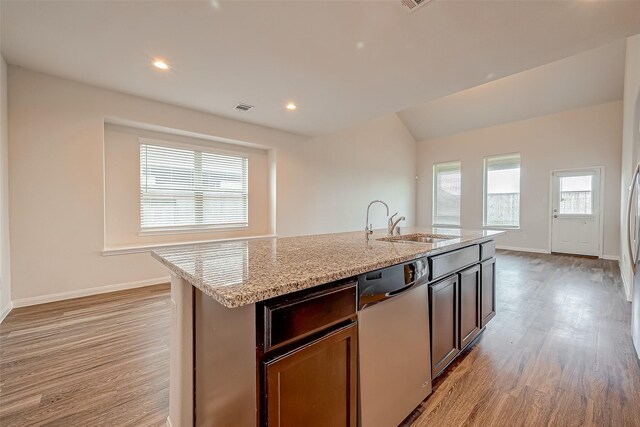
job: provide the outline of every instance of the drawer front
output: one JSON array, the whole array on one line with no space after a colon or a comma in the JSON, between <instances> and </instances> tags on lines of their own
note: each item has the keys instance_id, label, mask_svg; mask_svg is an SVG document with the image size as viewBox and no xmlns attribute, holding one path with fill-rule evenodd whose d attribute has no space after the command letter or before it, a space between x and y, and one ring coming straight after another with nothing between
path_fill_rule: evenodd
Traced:
<instances>
[{"instance_id":1,"label":"drawer front","mask_svg":"<svg viewBox=\"0 0 640 427\"><path fill-rule=\"evenodd\" d=\"M495 241L491 241L480 244L481 260L482 261L489 259L495 256L496 246Z\"/></svg>"},{"instance_id":2,"label":"drawer front","mask_svg":"<svg viewBox=\"0 0 640 427\"><path fill-rule=\"evenodd\" d=\"M475 245L429 258L430 274L430 280L432 281L441 278L457 271L465 267L478 262L480 258L479 253L479 245Z\"/></svg>"},{"instance_id":3,"label":"drawer front","mask_svg":"<svg viewBox=\"0 0 640 427\"><path fill-rule=\"evenodd\" d=\"M264 352L269 351L347 320L356 318L356 297L357 293L355 281L351 281L332 289L325 290L297 298L264 304Z\"/></svg>"}]
</instances>

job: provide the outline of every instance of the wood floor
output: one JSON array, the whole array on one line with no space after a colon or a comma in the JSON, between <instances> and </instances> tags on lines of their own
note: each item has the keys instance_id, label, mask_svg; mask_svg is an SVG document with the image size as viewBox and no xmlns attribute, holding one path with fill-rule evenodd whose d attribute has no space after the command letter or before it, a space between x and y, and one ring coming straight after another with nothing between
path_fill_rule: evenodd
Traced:
<instances>
[{"instance_id":1,"label":"wood floor","mask_svg":"<svg viewBox=\"0 0 640 427\"><path fill-rule=\"evenodd\" d=\"M538 255L502 251L498 256L497 278L498 312L479 341L434 383L434 392L412 416L407 425L414 427L439 426L640 426L640 371L630 338L630 305L624 297L617 264L611 261L565 256ZM153 287L14 310L0 326L0 426L162 426L168 413L169 291L167 284Z\"/></svg>"},{"instance_id":2,"label":"wood floor","mask_svg":"<svg viewBox=\"0 0 640 427\"><path fill-rule=\"evenodd\" d=\"M442 426L587 426L610 427L640 426L640 372L630 336L630 304L626 301L617 262L561 255L539 255L505 251L499 254L497 268L497 314L476 344L434 384L434 392L412 416L411 427Z\"/></svg>"},{"instance_id":3,"label":"wood floor","mask_svg":"<svg viewBox=\"0 0 640 427\"><path fill-rule=\"evenodd\" d=\"M13 310L0 326L0 427L18 426L165 426L168 411L170 303L168 284Z\"/></svg>"}]
</instances>

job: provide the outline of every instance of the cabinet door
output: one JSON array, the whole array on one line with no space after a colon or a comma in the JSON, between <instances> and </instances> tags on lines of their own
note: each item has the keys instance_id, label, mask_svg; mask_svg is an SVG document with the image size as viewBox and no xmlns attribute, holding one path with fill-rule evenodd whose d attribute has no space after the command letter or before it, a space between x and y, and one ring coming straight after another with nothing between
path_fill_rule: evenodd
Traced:
<instances>
[{"instance_id":1,"label":"cabinet door","mask_svg":"<svg viewBox=\"0 0 640 427\"><path fill-rule=\"evenodd\" d=\"M266 406L266 425L273 427L303 426L308 427L343 426L356 427L357 403L357 328L354 323L265 364L267 389Z\"/></svg>"},{"instance_id":2,"label":"cabinet door","mask_svg":"<svg viewBox=\"0 0 640 427\"><path fill-rule=\"evenodd\" d=\"M481 328L480 323L480 264L459 272L460 302L460 317L459 326L460 330L459 335L460 341L459 348L464 349L479 333Z\"/></svg>"},{"instance_id":3,"label":"cabinet door","mask_svg":"<svg viewBox=\"0 0 640 427\"><path fill-rule=\"evenodd\" d=\"M435 378L456 356L460 350L458 343L458 276L454 275L435 284L429 286L430 310L431 346L432 378Z\"/></svg>"},{"instance_id":4,"label":"cabinet door","mask_svg":"<svg viewBox=\"0 0 640 427\"><path fill-rule=\"evenodd\" d=\"M481 288L481 327L485 327L488 322L496 315L495 270L495 257L482 263L481 268L482 273Z\"/></svg>"}]
</instances>

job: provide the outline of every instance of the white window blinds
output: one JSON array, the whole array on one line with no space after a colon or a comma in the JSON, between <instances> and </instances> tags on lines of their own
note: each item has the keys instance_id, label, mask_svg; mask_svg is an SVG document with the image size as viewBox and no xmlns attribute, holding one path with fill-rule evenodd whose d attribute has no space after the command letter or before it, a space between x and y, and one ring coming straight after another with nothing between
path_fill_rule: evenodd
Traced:
<instances>
[{"instance_id":1,"label":"white window blinds","mask_svg":"<svg viewBox=\"0 0 640 427\"><path fill-rule=\"evenodd\" d=\"M460 209L461 187L461 162L450 162L446 163L434 164L433 169L433 225L460 225Z\"/></svg>"},{"instance_id":2,"label":"white window blinds","mask_svg":"<svg viewBox=\"0 0 640 427\"><path fill-rule=\"evenodd\" d=\"M510 154L485 158L484 164L485 174L484 199L484 226L509 227L519 227L520 209L520 154Z\"/></svg>"},{"instance_id":3,"label":"white window blinds","mask_svg":"<svg viewBox=\"0 0 640 427\"><path fill-rule=\"evenodd\" d=\"M140 170L141 230L146 231L174 229L191 229L221 227L248 227L248 161L247 157L227 155L141 143L140 148Z\"/></svg>"}]
</instances>

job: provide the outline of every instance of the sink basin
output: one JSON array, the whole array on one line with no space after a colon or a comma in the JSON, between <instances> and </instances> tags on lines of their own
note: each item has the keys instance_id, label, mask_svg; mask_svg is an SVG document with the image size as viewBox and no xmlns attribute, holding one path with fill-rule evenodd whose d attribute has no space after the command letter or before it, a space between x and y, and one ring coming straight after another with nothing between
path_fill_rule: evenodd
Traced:
<instances>
[{"instance_id":1,"label":"sink basin","mask_svg":"<svg viewBox=\"0 0 640 427\"><path fill-rule=\"evenodd\" d=\"M406 242L429 243L437 243L442 242L447 240L459 238L459 236L439 234L422 233L418 234L414 234L395 236L377 239L382 241L397 242Z\"/></svg>"}]
</instances>

